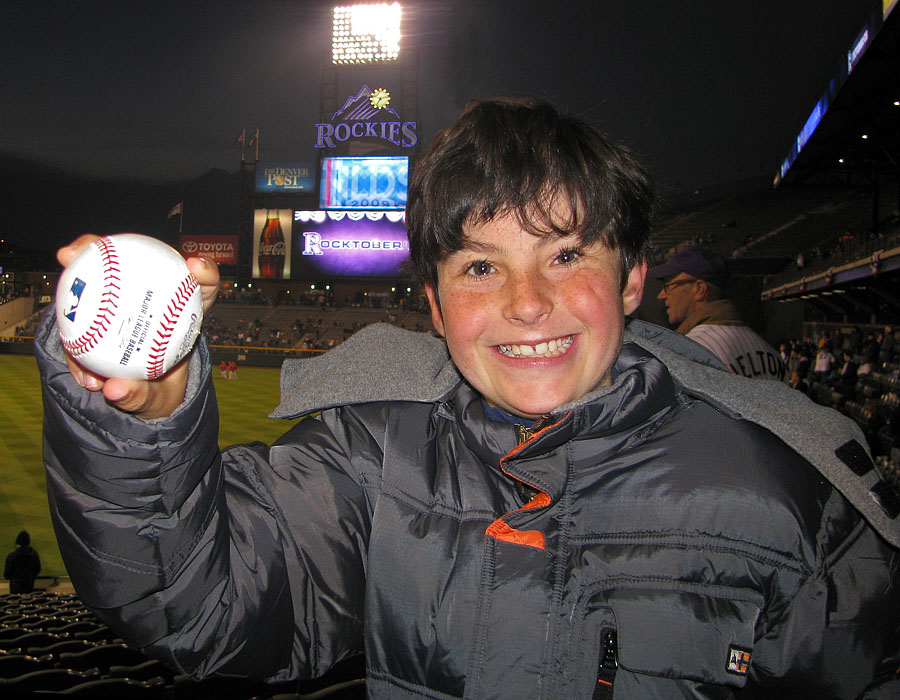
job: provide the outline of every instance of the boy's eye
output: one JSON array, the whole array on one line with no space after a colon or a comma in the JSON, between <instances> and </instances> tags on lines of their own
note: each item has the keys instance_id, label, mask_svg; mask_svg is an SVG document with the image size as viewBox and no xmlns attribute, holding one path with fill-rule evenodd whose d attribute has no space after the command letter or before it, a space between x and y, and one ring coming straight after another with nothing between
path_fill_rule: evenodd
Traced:
<instances>
[{"instance_id":1,"label":"boy's eye","mask_svg":"<svg viewBox=\"0 0 900 700\"><path fill-rule=\"evenodd\" d=\"M563 265L570 265L577 261L581 256L581 250L574 248L560 250L555 259L555 263Z\"/></svg>"},{"instance_id":2,"label":"boy's eye","mask_svg":"<svg viewBox=\"0 0 900 700\"><path fill-rule=\"evenodd\" d=\"M489 275L494 269L492 264L485 260L478 260L470 263L466 269L466 273L471 276L477 278L483 277Z\"/></svg>"}]
</instances>

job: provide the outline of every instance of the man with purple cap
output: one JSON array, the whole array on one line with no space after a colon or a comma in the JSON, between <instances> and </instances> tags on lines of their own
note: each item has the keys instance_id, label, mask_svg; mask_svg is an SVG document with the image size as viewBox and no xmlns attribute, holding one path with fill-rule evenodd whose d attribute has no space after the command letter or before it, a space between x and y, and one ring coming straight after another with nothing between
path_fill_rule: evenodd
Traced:
<instances>
[{"instance_id":1,"label":"man with purple cap","mask_svg":"<svg viewBox=\"0 0 900 700\"><path fill-rule=\"evenodd\" d=\"M663 280L663 286L657 297L664 301L669 322L677 331L706 347L734 373L750 378L786 380L786 367L778 352L742 320L734 304L726 297L724 289L728 278L727 260L713 251L695 246L689 246L679 250L664 263L649 269L648 276Z\"/></svg>"}]
</instances>

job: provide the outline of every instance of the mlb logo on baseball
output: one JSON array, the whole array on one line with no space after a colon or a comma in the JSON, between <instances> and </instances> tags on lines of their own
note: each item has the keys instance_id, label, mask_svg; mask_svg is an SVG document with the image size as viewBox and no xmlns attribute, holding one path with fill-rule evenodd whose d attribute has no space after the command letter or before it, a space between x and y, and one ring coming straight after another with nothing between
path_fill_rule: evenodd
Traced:
<instances>
[{"instance_id":1,"label":"mlb logo on baseball","mask_svg":"<svg viewBox=\"0 0 900 700\"><path fill-rule=\"evenodd\" d=\"M68 354L89 370L105 378L155 379L166 373L190 351L199 333L202 319L202 301L199 285L179 253L161 241L138 234L118 234L101 238L85 248L65 270L59 281L56 308L60 337Z\"/></svg>"},{"instance_id":2,"label":"mlb logo on baseball","mask_svg":"<svg viewBox=\"0 0 900 700\"><path fill-rule=\"evenodd\" d=\"M69 292L70 296L64 311L64 316L71 321L75 321L75 312L80 302L85 286L85 282L82 280L76 277L70 288Z\"/></svg>"}]
</instances>

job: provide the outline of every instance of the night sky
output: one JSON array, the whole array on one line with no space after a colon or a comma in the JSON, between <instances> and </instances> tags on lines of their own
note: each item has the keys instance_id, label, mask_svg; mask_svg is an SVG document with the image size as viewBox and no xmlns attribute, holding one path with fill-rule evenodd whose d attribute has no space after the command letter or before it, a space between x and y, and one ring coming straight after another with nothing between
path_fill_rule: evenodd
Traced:
<instances>
[{"instance_id":1,"label":"night sky","mask_svg":"<svg viewBox=\"0 0 900 700\"><path fill-rule=\"evenodd\" d=\"M771 177L874 5L872 0L756 0L752 2L627 0L599 0L591 2L453 0L405 4L404 43L419 50L419 136L424 142L453 119L469 97L496 94L541 96L581 115L644 155L665 184L682 190L762 176ZM44 2L6 0L2 8L0 151L90 175L168 180L198 176L212 168L237 170L241 151L233 142L243 127L260 130L260 160L299 161L315 159L313 124L318 120L322 67L330 49L331 10L335 3L270 0L250 2L87 0Z\"/></svg>"}]
</instances>

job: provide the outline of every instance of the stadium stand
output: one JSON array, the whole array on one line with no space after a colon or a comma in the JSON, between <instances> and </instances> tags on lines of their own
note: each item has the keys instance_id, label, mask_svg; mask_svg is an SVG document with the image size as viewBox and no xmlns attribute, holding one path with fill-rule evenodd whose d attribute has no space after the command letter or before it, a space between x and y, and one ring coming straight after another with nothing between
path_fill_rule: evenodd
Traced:
<instances>
[{"instance_id":1,"label":"stadium stand","mask_svg":"<svg viewBox=\"0 0 900 700\"><path fill-rule=\"evenodd\" d=\"M775 314L779 303L803 305L792 335L769 339L782 348L790 368L803 372L810 399L845 413L860 425L883 476L900 492L900 191L897 163L900 159L897 124L900 111L900 9L892 16L833 102L823 120L778 187L744 184L729 191L692 193L678 202L667 202L667 212L654 233L656 263L687 244L706 245L732 260L739 275L753 279L754 304L763 309L761 315ZM270 700L298 700L305 698L351 699L365 697L363 658L350 659L319 680L301 683L267 684L252 680L213 678L198 682L126 645L72 594L40 591L22 595L0 595L0 697L13 690L194 700L227 698ZM431 319L424 309L370 308L359 305L278 304L256 293L238 293L217 303L204 325L212 346L231 349L257 347L280 355L327 350L370 322L389 322L411 330L432 331ZM818 346L829 342L837 361L826 374L812 372ZM39 315L30 313L11 322L20 338L32 336ZM842 352L860 369L852 385L840 385ZM868 150L877 143L888 161L854 146L865 131ZM875 362L864 340L870 330L879 342Z\"/></svg>"},{"instance_id":2,"label":"stadium stand","mask_svg":"<svg viewBox=\"0 0 900 700\"><path fill-rule=\"evenodd\" d=\"M254 680L227 678L213 678L197 681L128 646L90 612L74 594L41 591L29 594L0 594L0 697L39 693L130 698L157 698L169 700L218 700L222 699L293 700L320 698L328 700L354 700L365 697L364 672L362 658L354 658L340 665L322 679L308 682L268 684Z\"/></svg>"}]
</instances>

